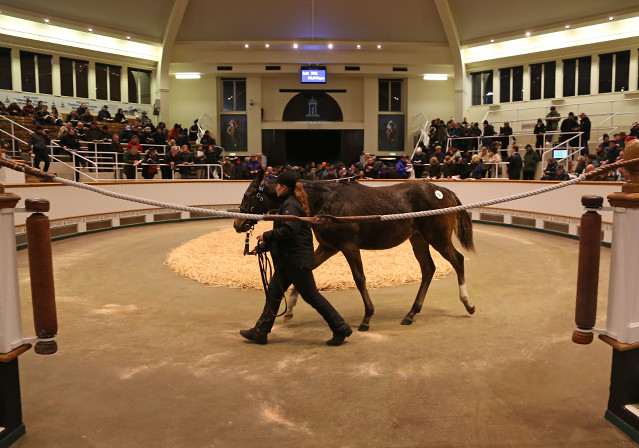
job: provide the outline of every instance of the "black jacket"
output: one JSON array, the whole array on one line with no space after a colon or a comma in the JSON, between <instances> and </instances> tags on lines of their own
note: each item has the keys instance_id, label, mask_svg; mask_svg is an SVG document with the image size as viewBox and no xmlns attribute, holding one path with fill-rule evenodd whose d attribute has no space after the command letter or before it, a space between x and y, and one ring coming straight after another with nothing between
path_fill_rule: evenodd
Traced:
<instances>
[{"instance_id":1,"label":"black jacket","mask_svg":"<svg viewBox=\"0 0 639 448\"><path fill-rule=\"evenodd\" d=\"M273 230L265 232L263 235L266 249L271 251L275 265L285 269L288 268L300 267L312 269L314 265L314 252L312 231L309 224L296 221L276 221L273 226ZM291 193L287 193L282 197L283 201L278 211L278 215L290 215L302 217L306 215L299 201Z\"/></svg>"}]
</instances>

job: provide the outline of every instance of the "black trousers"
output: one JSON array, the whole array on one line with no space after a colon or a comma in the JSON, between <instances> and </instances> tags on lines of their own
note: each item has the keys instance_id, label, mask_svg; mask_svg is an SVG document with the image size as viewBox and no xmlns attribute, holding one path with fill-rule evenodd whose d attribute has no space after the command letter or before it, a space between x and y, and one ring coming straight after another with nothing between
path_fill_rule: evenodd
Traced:
<instances>
[{"instance_id":1,"label":"black trousers","mask_svg":"<svg viewBox=\"0 0 639 448\"><path fill-rule=\"evenodd\" d=\"M43 171L48 172L51 160L48 152L48 148L41 149L33 148L34 158L34 166L39 169L40 167L40 162L44 160L44 166Z\"/></svg>"},{"instance_id":2,"label":"black trousers","mask_svg":"<svg viewBox=\"0 0 639 448\"><path fill-rule=\"evenodd\" d=\"M341 334L346 334L350 327L344 320L334 307L322 296L317 289L312 271L308 269L300 267L286 267L284 268L276 267L273 275L269 283L269 288L264 309L255 326L257 330L263 333L270 333L278 312L283 294L292 283L305 301L310 305L322 316L329 326L333 333Z\"/></svg>"}]
</instances>

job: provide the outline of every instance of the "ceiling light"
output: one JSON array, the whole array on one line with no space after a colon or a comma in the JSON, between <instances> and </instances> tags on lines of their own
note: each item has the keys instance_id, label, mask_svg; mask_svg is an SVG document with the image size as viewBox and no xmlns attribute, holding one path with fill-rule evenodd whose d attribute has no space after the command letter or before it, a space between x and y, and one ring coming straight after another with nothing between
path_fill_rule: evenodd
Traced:
<instances>
[{"instance_id":1,"label":"ceiling light","mask_svg":"<svg viewBox=\"0 0 639 448\"><path fill-rule=\"evenodd\" d=\"M356 48L359 49L361 49L361 45L359 44L357 44Z\"/></svg>"},{"instance_id":2,"label":"ceiling light","mask_svg":"<svg viewBox=\"0 0 639 448\"><path fill-rule=\"evenodd\" d=\"M45 18L44 21L46 23L50 23L50 20L47 18Z\"/></svg>"},{"instance_id":3,"label":"ceiling light","mask_svg":"<svg viewBox=\"0 0 639 448\"><path fill-rule=\"evenodd\" d=\"M270 46L270 44L266 43L265 46L267 48L271 47Z\"/></svg>"},{"instance_id":4,"label":"ceiling light","mask_svg":"<svg viewBox=\"0 0 639 448\"><path fill-rule=\"evenodd\" d=\"M565 25L565 29L569 29L570 27L570 25Z\"/></svg>"},{"instance_id":5,"label":"ceiling light","mask_svg":"<svg viewBox=\"0 0 639 448\"><path fill-rule=\"evenodd\" d=\"M614 19L615 18L611 16L607 19L610 21L613 21Z\"/></svg>"},{"instance_id":6,"label":"ceiling light","mask_svg":"<svg viewBox=\"0 0 639 448\"><path fill-rule=\"evenodd\" d=\"M328 44L328 49L333 49L333 44L331 43Z\"/></svg>"},{"instance_id":7,"label":"ceiling light","mask_svg":"<svg viewBox=\"0 0 639 448\"><path fill-rule=\"evenodd\" d=\"M126 36L127 41L128 40L131 40L131 36Z\"/></svg>"},{"instance_id":8,"label":"ceiling light","mask_svg":"<svg viewBox=\"0 0 639 448\"><path fill-rule=\"evenodd\" d=\"M249 48L249 44L244 44L244 48Z\"/></svg>"},{"instance_id":9,"label":"ceiling light","mask_svg":"<svg viewBox=\"0 0 639 448\"><path fill-rule=\"evenodd\" d=\"M493 39L491 39L490 42L493 43L496 41Z\"/></svg>"},{"instance_id":10,"label":"ceiling light","mask_svg":"<svg viewBox=\"0 0 639 448\"><path fill-rule=\"evenodd\" d=\"M531 35L531 33L530 32L526 32L526 37L530 37Z\"/></svg>"},{"instance_id":11,"label":"ceiling light","mask_svg":"<svg viewBox=\"0 0 639 448\"><path fill-rule=\"evenodd\" d=\"M377 49L381 49L382 47L382 46L378 44L377 47Z\"/></svg>"},{"instance_id":12,"label":"ceiling light","mask_svg":"<svg viewBox=\"0 0 639 448\"><path fill-rule=\"evenodd\" d=\"M433 80L444 81L448 79L448 75L446 74L424 74L423 77L424 80Z\"/></svg>"},{"instance_id":13,"label":"ceiling light","mask_svg":"<svg viewBox=\"0 0 639 448\"><path fill-rule=\"evenodd\" d=\"M188 72L183 72L181 73L176 73L175 75L176 79L198 79L202 78L200 73Z\"/></svg>"},{"instance_id":14,"label":"ceiling light","mask_svg":"<svg viewBox=\"0 0 639 448\"><path fill-rule=\"evenodd\" d=\"M88 28L89 33L90 32L93 32L93 29L92 28Z\"/></svg>"},{"instance_id":15,"label":"ceiling light","mask_svg":"<svg viewBox=\"0 0 639 448\"><path fill-rule=\"evenodd\" d=\"M300 46L296 43L294 43L293 46L294 49L298 49L299 47Z\"/></svg>"}]
</instances>

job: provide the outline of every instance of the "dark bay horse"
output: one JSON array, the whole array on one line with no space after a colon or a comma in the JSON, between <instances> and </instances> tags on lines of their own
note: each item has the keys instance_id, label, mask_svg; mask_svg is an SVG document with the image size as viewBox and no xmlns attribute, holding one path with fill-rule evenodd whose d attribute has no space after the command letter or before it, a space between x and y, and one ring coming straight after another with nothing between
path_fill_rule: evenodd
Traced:
<instances>
[{"instance_id":1,"label":"dark bay horse","mask_svg":"<svg viewBox=\"0 0 639 448\"><path fill-rule=\"evenodd\" d=\"M359 327L360 331L368 330L374 308L367 290L360 250L378 250L392 248L409 239L422 272L422 280L413 306L401 322L404 326L411 324L415 315L420 312L426 293L435 271L435 266L430 254L429 245L438 251L454 268L458 279L460 299L470 315L476 310L469 302L464 277L464 256L455 249L451 238L454 231L464 249L473 250L472 223L466 210L430 217L378 222L313 224L312 228L319 245L314 254L315 268L338 252L342 252L350 267L356 285L364 301L365 315ZM432 183L420 181L410 181L382 187L368 187L356 182L342 183L315 181L303 181L303 186L307 194L312 215L352 216L385 215L435 209L461 205L460 201L452 191ZM275 180L264 181L262 174L250 184L243 197L240 209L247 213L261 214L279 207L275 188ZM233 226L238 233L248 231L254 221L236 218Z\"/></svg>"}]
</instances>

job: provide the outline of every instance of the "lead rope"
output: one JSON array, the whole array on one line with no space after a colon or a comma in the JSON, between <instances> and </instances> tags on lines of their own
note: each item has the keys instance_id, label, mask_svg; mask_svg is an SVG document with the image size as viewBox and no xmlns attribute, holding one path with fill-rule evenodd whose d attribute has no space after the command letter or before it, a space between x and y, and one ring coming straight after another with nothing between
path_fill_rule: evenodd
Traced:
<instances>
[{"instance_id":1,"label":"lead rope","mask_svg":"<svg viewBox=\"0 0 639 448\"><path fill-rule=\"evenodd\" d=\"M260 275L265 295L268 299L269 284L273 274L273 265L269 256L264 252L257 251L258 261L260 271ZM249 239L255 226L251 226L246 236L244 251L244 255L247 255L251 253L249 246ZM280 314L276 315L276 318L285 314L288 310L288 304L284 290L282 297L285 303L285 310ZM280 288L283 289L280 283Z\"/></svg>"}]
</instances>

